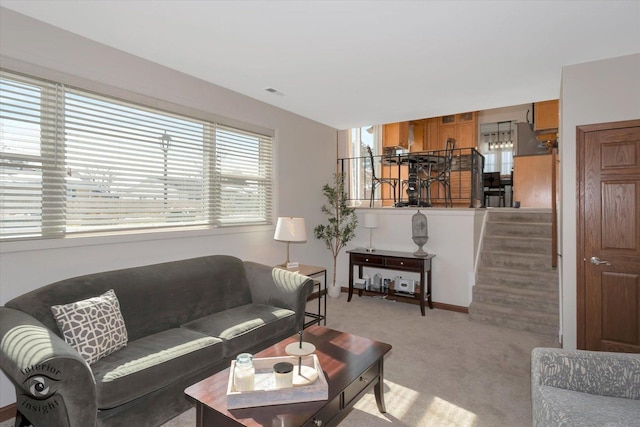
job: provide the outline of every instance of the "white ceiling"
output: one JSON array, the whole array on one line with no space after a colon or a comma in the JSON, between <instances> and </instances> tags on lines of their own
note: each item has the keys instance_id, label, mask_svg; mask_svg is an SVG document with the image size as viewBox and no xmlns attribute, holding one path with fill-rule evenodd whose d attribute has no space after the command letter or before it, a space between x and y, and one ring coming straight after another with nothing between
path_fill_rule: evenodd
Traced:
<instances>
[{"instance_id":1,"label":"white ceiling","mask_svg":"<svg viewBox=\"0 0 640 427\"><path fill-rule=\"evenodd\" d=\"M29 1L0 0L0 5L91 39L224 87L339 129L438 116L452 113L501 107L559 98L562 66L640 52L640 1L260 1L151 1L147 0ZM268 93L265 88L275 88L283 94Z\"/></svg>"}]
</instances>

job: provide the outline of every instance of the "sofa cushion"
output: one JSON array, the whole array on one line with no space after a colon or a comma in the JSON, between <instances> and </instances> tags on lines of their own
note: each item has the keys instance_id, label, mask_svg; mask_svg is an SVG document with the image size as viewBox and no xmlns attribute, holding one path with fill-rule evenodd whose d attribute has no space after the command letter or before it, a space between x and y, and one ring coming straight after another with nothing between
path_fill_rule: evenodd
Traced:
<instances>
[{"instance_id":1,"label":"sofa cushion","mask_svg":"<svg viewBox=\"0 0 640 427\"><path fill-rule=\"evenodd\" d=\"M185 328L195 330L202 333L220 338L224 341L224 357L232 357L267 340L284 333L288 330L295 330L295 312L291 310L267 305L250 303L207 316L182 325Z\"/></svg>"},{"instance_id":2,"label":"sofa cushion","mask_svg":"<svg viewBox=\"0 0 640 427\"><path fill-rule=\"evenodd\" d=\"M534 419L545 420L535 425L554 426L581 426L585 427L594 426L626 426L637 425L640 418L640 401L631 399L596 395L548 386L541 386L535 391L538 405L534 408Z\"/></svg>"},{"instance_id":3,"label":"sofa cushion","mask_svg":"<svg viewBox=\"0 0 640 427\"><path fill-rule=\"evenodd\" d=\"M70 303L99 295L111 289L118 295L122 315L126 323L128 338L131 341L169 329L178 328L183 324L213 313L252 302L252 298L243 260L222 254L102 272L67 279L33 290L8 302L4 305L30 314L60 336L55 320L50 310L50 306Z\"/></svg>"},{"instance_id":4,"label":"sofa cushion","mask_svg":"<svg viewBox=\"0 0 640 427\"><path fill-rule=\"evenodd\" d=\"M120 310L120 306L114 291L111 289L102 295L63 305L55 305L50 308L65 341L76 349L89 364L93 364L101 358L114 352L126 346L128 338L126 326Z\"/></svg>"},{"instance_id":5,"label":"sofa cushion","mask_svg":"<svg viewBox=\"0 0 640 427\"><path fill-rule=\"evenodd\" d=\"M222 359L223 347L220 339L183 328L174 328L130 342L127 347L104 358L94 364L92 368L96 382L97 400L97 408L102 409L111 408L130 401L170 384L192 373L213 365Z\"/></svg>"}]
</instances>

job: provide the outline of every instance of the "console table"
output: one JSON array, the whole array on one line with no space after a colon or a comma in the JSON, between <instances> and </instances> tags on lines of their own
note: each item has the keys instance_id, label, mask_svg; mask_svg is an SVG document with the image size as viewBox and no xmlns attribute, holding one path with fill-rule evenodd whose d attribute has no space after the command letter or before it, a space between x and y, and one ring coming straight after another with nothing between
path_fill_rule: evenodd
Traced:
<instances>
[{"instance_id":1,"label":"console table","mask_svg":"<svg viewBox=\"0 0 640 427\"><path fill-rule=\"evenodd\" d=\"M348 303L352 299L354 287L354 280L353 271L354 267L358 266L358 277L362 278L364 267L419 273L420 275L420 293L412 297L417 299L418 297L422 316L425 316L425 300L427 301L430 309L433 308L432 300L431 279L431 261L436 255L430 254L426 257L417 257L409 252L404 252L377 250L370 252L364 249L355 249L347 251L349 254L349 290Z\"/></svg>"}]
</instances>

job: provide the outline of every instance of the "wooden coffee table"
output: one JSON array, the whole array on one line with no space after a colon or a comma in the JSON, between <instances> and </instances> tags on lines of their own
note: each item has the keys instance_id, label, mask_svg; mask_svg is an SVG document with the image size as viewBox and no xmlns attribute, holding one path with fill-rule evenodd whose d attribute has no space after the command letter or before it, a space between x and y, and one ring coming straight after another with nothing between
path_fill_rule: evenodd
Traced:
<instances>
[{"instance_id":1,"label":"wooden coffee table","mask_svg":"<svg viewBox=\"0 0 640 427\"><path fill-rule=\"evenodd\" d=\"M392 347L388 344L319 326L311 326L304 331L303 340L314 344L319 361L329 385L328 400L248 408L228 409L226 392L229 373L228 368L185 389L185 395L196 403L197 427L209 426L213 427L238 426L298 427L335 426L348 414L355 403L373 386L377 403L380 413L386 413L383 391L383 374L384 356ZM272 357L285 355L285 346L299 339L297 335L282 341L256 354L255 357Z\"/></svg>"}]
</instances>

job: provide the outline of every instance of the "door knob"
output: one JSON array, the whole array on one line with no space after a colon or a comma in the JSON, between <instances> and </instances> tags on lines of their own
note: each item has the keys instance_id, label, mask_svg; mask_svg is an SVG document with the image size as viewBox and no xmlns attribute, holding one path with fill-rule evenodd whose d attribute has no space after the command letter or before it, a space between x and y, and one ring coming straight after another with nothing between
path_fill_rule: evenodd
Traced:
<instances>
[{"instance_id":1,"label":"door knob","mask_svg":"<svg viewBox=\"0 0 640 427\"><path fill-rule=\"evenodd\" d=\"M595 265L599 265L603 264L606 266L611 266L611 264L610 262L601 260L597 257L593 256L592 258L591 256L590 262Z\"/></svg>"}]
</instances>

